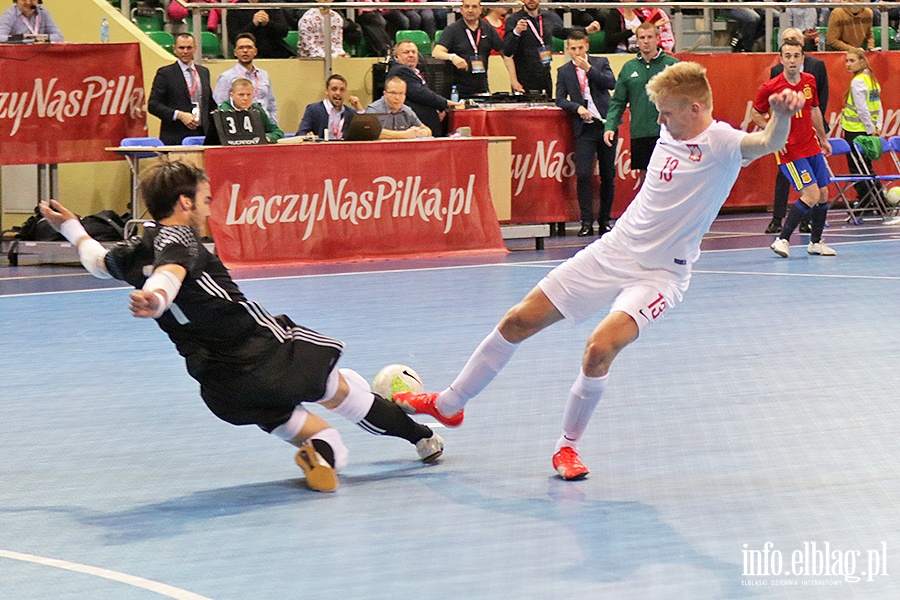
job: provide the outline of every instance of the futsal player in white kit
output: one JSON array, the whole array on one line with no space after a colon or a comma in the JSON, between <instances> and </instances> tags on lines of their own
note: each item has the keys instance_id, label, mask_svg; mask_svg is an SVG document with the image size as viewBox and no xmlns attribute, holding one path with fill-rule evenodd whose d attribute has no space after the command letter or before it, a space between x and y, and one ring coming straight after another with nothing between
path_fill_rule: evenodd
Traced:
<instances>
[{"instance_id":1,"label":"futsal player in white kit","mask_svg":"<svg viewBox=\"0 0 900 600\"><path fill-rule=\"evenodd\" d=\"M519 343L563 318L580 323L611 302L610 312L591 333L583 356L581 371L570 390L563 417L562 434L557 443L551 464L563 479L583 479L589 472L578 456L578 444L607 385L610 365L619 352L638 337L641 331L681 300L690 283L691 267L699 257L701 241L726 200L742 166L782 148L787 140L792 115L804 105L803 94L788 90L769 97L773 116L762 131L747 133L712 119L712 92L703 67L695 63L683 62L669 66L649 82L646 91L658 110L661 135L651 159L644 185L611 231L550 272L522 301L510 309L492 332L480 344L449 388L439 393L397 392L392 399L408 412L428 414L451 428L463 424L465 403L482 391L510 359Z\"/></svg>"}]
</instances>

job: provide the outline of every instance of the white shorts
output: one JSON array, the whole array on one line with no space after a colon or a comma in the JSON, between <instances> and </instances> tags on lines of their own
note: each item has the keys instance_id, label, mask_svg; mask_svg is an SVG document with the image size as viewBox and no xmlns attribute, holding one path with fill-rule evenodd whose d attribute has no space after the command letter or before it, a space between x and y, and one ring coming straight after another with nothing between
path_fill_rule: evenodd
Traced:
<instances>
[{"instance_id":1,"label":"white shorts","mask_svg":"<svg viewBox=\"0 0 900 600\"><path fill-rule=\"evenodd\" d=\"M662 317L665 311L681 301L690 281L690 275L682 276L663 269L650 269L642 266L612 244L605 244L603 237L580 251L574 256L551 271L538 285L564 317L577 324L586 320L606 305L611 303L610 312L623 312L631 316L642 332L646 325Z\"/></svg>"}]
</instances>

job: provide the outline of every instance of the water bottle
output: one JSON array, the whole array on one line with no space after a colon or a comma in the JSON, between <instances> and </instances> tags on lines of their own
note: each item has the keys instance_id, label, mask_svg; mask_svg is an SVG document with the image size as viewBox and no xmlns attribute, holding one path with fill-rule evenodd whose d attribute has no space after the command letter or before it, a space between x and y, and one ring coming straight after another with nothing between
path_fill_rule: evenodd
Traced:
<instances>
[{"instance_id":1,"label":"water bottle","mask_svg":"<svg viewBox=\"0 0 900 600\"><path fill-rule=\"evenodd\" d=\"M824 32L819 32L817 43L817 50L820 52L824 52L826 49L826 41Z\"/></svg>"},{"instance_id":2,"label":"water bottle","mask_svg":"<svg viewBox=\"0 0 900 600\"><path fill-rule=\"evenodd\" d=\"M450 100L453 102L459 102L459 95L458 90L456 85L453 85L451 89Z\"/></svg>"},{"instance_id":3,"label":"water bottle","mask_svg":"<svg viewBox=\"0 0 900 600\"><path fill-rule=\"evenodd\" d=\"M107 19L103 18L101 22L100 31L100 39L102 43L108 43L110 40L109 24Z\"/></svg>"}]
</instances>

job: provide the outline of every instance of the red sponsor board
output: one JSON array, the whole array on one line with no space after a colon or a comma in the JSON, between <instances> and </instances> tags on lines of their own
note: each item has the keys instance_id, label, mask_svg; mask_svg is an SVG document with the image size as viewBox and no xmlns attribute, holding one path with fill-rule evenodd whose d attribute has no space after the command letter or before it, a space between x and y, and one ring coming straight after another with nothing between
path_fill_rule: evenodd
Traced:
<instances>
[{"instance_id":1,"label":"red sponsor board","mask_svg":"<svg viewBox=\"0 0 900 600\"><path fill-rule=\"evenodd\" d=\"M0 46L0 163L5 165L22 164L48 164L120 160L103 148L118 145L123 138L146 136L145 97L139 47L137 43L122 44L29 44Z\"/></svg>"},{"instance_id":2,"label":"red sponsor board","mask_svg":"<svg viewBox=\"0 0 900 600\"><path fill-rule=\"evenodd\" d=\"M547 108L505 109L456 111L452 127L470 126L474 135L517 136L512 145L512 223L575 221L579 219L574 176L574 148L569 116L559 109ZM745 53L741 54L681 55L680 59L698 62L706 67L714 95L714 118L746 131L758 130L749 117L752 103L760 86L769 79L770 68L778 62L778 55L773 53ZM761 158L743 169L726 203L726 207L760 207L772 204L776 167L775 160L773 156ZM900 52L879 52L866 54L882 88L882 100L885 113L883 136L900 135ZM824 120L831 125L830 137L840 136L840 114L851 77L844 65L845 54L841 52L814 53L825 61L829 75L830 98ZM629 114L627 110L621 127L616 158L616 195L612 213L614 217L620 215L636 193L636 178L630 169ZM879 172L892 173L894 166L889 157L884 157L874 165ZM832 161L835 172L847 172L844 160Z\"/></svg>"},{"instance_id":3,"label":"red sponsor board","mask_svg":"<svg viewBox=\"0 0 900 600\"><path fill-rule=\"evenodd\" d=\"M487 140L430 140L402 142L368 142L267 146L240 148L211 148L205 152L206 169L214 185L211 224L219 256L230 266L269 264L296 264L325 260L345 260L420 256L463 252L506 251L489 191Z\"/></svg>"}]
</instances>

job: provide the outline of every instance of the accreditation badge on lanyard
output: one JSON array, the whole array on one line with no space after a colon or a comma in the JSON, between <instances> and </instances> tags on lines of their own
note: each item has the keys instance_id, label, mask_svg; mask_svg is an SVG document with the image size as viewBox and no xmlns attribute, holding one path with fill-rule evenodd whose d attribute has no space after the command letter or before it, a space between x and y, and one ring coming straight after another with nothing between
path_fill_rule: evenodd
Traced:
<instances>
[{"instance_id":1,"label":"accreditation badge on lanyard","mask_svg":"<svg viewBox=\"0 0 900 600\"><path fill-rule=\"evenodd\" d=\"M467 26L466 31L470 44L474 51L474 55L469 60L470 72L474 74L482 74L486 72L484 62L478 53L480 42L482 35L481 24L479 21L479 27L476 38L474 40L471 31Z\"/></svg>"},{"instance_id":2,"label":"accreditation badge on lanyard","mask_svg":"<svg viewBox=\"0 0 900 600\"><path fill-rule=\"evenodd\" d=\"M543 21L542 16L538 16L540 31L535 27L531 19L527 19L530 28L540 44L538 51L542 64L549 67L552 61L552 55L551 50L544 42L543 33L544 35Z\"/></svg>"}]
</instances>

